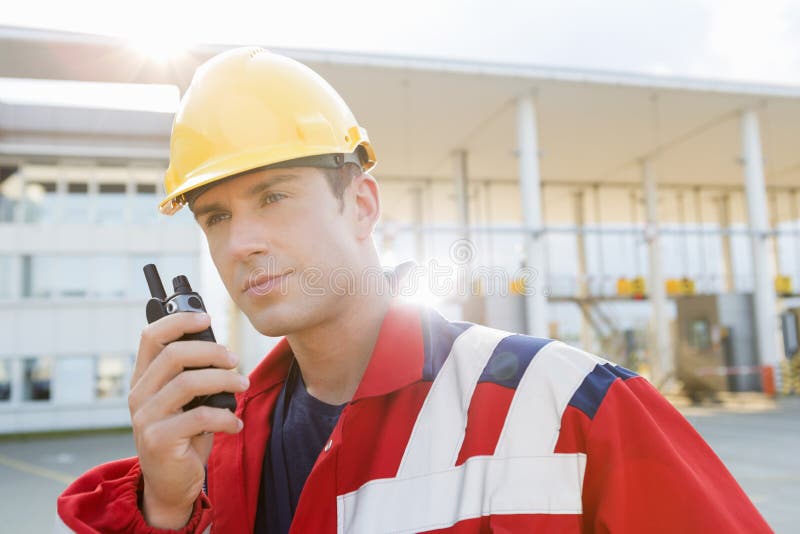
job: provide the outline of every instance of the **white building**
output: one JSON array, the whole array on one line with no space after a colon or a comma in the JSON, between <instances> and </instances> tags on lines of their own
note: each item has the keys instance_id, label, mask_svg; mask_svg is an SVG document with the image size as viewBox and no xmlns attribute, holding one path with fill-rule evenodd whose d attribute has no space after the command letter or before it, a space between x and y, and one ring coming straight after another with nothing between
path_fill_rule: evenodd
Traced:
<instances>
[{"instance_id":1,"label":"white building","mask_svg":"<svg viewBox=\"0 0 800 534\"><path fill-rule=\"evenodd\" d=\"M626 74L307 51L286 52L321 72L343 95L369 132L380 159L376 173L384 199L384 217L377 239L388 263L409 257L446 259L453 240L467 235L478 248L475 261L512 271L523 263L541 273L539 293L526 299L527 332L546 335L554 327L591 342L574 302L591 305L614 296L617 277L646 276L649 301L609 303L650 324L649 360L664 374L670 373L669 321L672 307L663 289L665 278L689 276L707 292L754 291L761 363L772 366L781 358L775 316L784 304L771 290L775 274L788 274L800 285L800 166L796 141L800 136L800 89ZM0 433L127 425L126 388L148 297L141 267L156 262L164 279L185 273L207 300L217 337L242 355L245 372L253 367L273 341L256 335L239 313L232 311L204 249L203 240L186 210L169 220L155 211L167 158L170 112L19 102L4 102L0 91ZM184 90L196 64L222 48L202 47L170 68L134 61L120 41L102 37L0 27L0 77L169 84Z\"/></svg>"}]
</instances>

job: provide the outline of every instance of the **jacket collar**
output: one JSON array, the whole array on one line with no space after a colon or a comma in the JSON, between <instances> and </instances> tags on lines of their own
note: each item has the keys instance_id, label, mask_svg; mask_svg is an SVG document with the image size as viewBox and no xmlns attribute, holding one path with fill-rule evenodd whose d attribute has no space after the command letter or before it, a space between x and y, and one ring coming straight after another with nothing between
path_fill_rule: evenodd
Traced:
<instances>
[{"instance_id":1,"label":"jacket collar","mask_svg":"<svg viewBox=\"0 0 800 534\"><path fill-rule=\"evenodd\" d=\"M384 317L370 361L353 398L353 402L366 397L385 395L420 380L422 376L424 361L424 351L421 315L423 311L417 305L395 298L391 303ZM287 375L294 356L287 340L284 336L252 372L250 376L251 386L244 396L247 400L283 382Z\"/></svg>"}]
</instances>

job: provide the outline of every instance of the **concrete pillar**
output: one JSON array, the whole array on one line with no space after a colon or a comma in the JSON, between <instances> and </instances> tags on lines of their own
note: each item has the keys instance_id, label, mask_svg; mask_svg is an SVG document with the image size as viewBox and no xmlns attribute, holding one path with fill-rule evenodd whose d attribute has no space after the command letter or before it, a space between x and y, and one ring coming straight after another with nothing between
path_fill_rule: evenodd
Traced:
<instances>
[{"instance_id":1,"label":"concrete pillar","mask_svg":"<svg viewBox=\"0 0 800 534\"><path fill-rule=\"evenodd\" d=\"M492 267L495 265L494 256L494 247L493 232L488 228L492 225L493 219L491 189L491 184L489 180L485 180L484 183L484 199L485 223L487 227L485 243L487 248L486 255L488 266Z\"/></svg>"},{"instance_id":2,"label":"concrete pillar","mask_svg":"<svg viewBox=\"0 0 800 534\"><path fill-rule=\"evenodd\" d=\"M639 219L638 215L639 203L639 190L632 188L629 192L630 214L630 227L632 231L639 230ZM643 270L641 264L639 250L638 251L639 236L635 233L631 233L631 246L633 277L643 276Z\"/></svg>"},{"instance_id":3,"label":"concrete pillar","mask_svg":"<svg viewBox=\"0 0 800 534\"><path fill-rule=\"evenodd\" d=\"M779 207L777 193L773 191L768 195L769 201L769 227L773 230L778 230L780 222L779 215ZM780 242L778 235L775 235L772 239L772 249L776 275L782 274L781 271L781 265Z\"/></svg>"},{"instance_id":4,"label":"concrete pillar","mask_svg":"<svg viewBox=\"0 0 800 534\"><path fill-rule=\"evenodd\" d=\"M796 278L794 278L794 293L800 293L800 189L796 189L793 191L792 204L792 219L795 223L794 230L796 232L791 240L794 244L794 265Z\"/></svg>"},{"instance_id":5,"label":"concrete pillar","mask_svg":"<svg viewBox=\"0 0 800 534\"><path fill-rule=\"evenodd\" d=\"M596 249L597 264L596 268L597 276L597 283L593 294L600 296L604 295L605 281L606 275L605 271L604 244L602 229L602 211L599 184L595 183L592 187L593 200L594 206L594 213L595 229L598 231L594 234L594 238L596 245Z\"/></svg>"},{"instance_id":6,"label":"concrete pillar","mask_svg":"<svg viewBox=\"0 0 800 534\"><path fill-rule=\"evenodd\" d=\"M519 97L517 105L517 133L519 170L523 225L525 229L524 242L525 265L531 274L527 282L526 306L528 334L535 336L548 336L548 326L545 271L547 263L546 250L544 246L543 223L541 200L541 183L539 163L539 148L535 106L532 94Z\"/></svg>"},{"instance_id":7,"label":"concrete pillar","mask_svg":"<svg viewBox=\"0 0 800 534\"><path fill-rule=\"evenodd\" d=\"M456 295L461 303L462 313L462 319L470 322L481 323L485 322L485 317L482 311L482 302L475 296L472 281L472 264L476 250L476 245L471 239L470 231L469 188L467 161L468 153L464 150L458 150L453 153L453 171L456 205L456 211L459 230L459 242L454 242L450 249L451 260L455 263L456 271Z\"/></svg>"},{"instance_id":8,"label":"concrete pillar","mask_svg":"<svg viewBox=\"0 0 800 534\"><path fill-rule=\"evenodd\" d=\"M731 227L730 204L730 193L725 193L718 198L718 218L720 230L724 232L721 236L723 266L724 272L723 287L723 291L727 293L732 293L735 289L734 276L732 258L731 236L729 232Z\"/></svg>"},{"instance_id":9,"label":"concrete pillar","mask_svg":"<svg viewBox=\"0 0 800 534\"><path fill-rule=\"evenodd\" d=\"M754 281L754 298L758 349L761 364L775 367L776 375L779 356L776 337L777 328L776 297L773 284L775 274L771 255L765 182L758 118L754 109L742 112L741 121L741 135L746 197L748 213Z\"/></svg>"},{"instance_id":10,"label":"concrete pillar","mask_svg":"<svg viewBox=\"0 0 800 534\"><path fill-rule=\"evenodd\" d=\"M673 359L669 339L669 326L666 311L666 291L663 275L659 234L658 217L658 197L655 174L650 161L644 159L642 166L643 189L645 198L645 215L646 219L645 238L648 249L649 266L648 293L652 308L652 319L651 328L655 336L655 345L651 358L651 364L653 368L653 380L656 385L662 385L673 375Z\"/></svg>"},{"instance_id":11,"label":"concrete pillar","mask_svg":"<svg viewBox=\"0 0 800 534\"><path fill-rule=\"evenodd\" d=\"M577 297L586 299L589 295L589 286L587 276L586 241L584 232L585 228L585 204L584 206L585 195L582 190L574 193L573 200L574 219L577 230L576 238L577 258L578 262L577 269L578 284L577 289ZM580 339L581 347L585 350L590 350L593 345L593 339L591 326L585 316L581 316L581 322Z\"/></svg>"},{"instance_id":12,"label":"concrete pillar","mask_svg":"<svg viewBox=\"0 0 800 534\"><path fill-rule=\"evenodd\" d=\"M415 259L418 264L423 264L425 260L425 246L423 228L423 188L420 186L415 186L410 189L412 213L414 228Z\"/></svg>"},{"instance_id":13,"label":"concrete pillar","mask_svg":"<svg viewBox=\"0 0 800 534\"><path fill-rule=\"evenodd\" d=\"M462 237L469 240L469 226L470 222L469 209L469 193L468 184L467 153L465 150L459 150L453 153L453 164L456 199L456 207L458 223L461 229Z\"/></svg>"},{"instance_id":14,"label":"concrete pillar","mask_svg":"<svg viewBox=\"0 0 800 534\"><path fill-rule=\"evenodd\" d=\"M706 248L705 244L706 238L704 231L704 221L702 205L702 193L700 187L695 187L693 191L694 193L694 218L697 232L696 236L697 244L697 251L699 262L699 271L697 276L698 284L699 293L712 293L711 289L708 282L708 275L706 257Z\"/></svg>"}]
</instances>

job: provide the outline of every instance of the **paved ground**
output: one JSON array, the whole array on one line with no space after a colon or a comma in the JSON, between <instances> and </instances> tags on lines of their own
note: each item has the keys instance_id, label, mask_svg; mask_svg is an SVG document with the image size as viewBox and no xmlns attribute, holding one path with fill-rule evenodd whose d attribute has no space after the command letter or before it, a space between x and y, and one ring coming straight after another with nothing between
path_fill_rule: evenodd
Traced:
<instances>
[{"instance_id":1,"label":"paved ground","mask_svg":"<svg viewBox=\"0 0 800 534\"><path fill-rule=\"evenodd\" d=\"M775 410L749 413L727 412L723 410L695 409L684 410L685 415L721 458L759 510L776 532L787 534L797 532L800 521L800 438L800 398L783 399Z\"/></svg>"},{"instance_id":2,"label":"paved ground","mask_svg":"<svg viewBox=\"0 0 800 534\"><path fill-rule=\"evenodd\" d=\"M741 410L726 408L685 408L684 413L720 456L777 533L795 533L800 517L800 399L788 399L778 403L777 409L752 412L752 406ZM93 465L118 458L133 455L135 451L129 432L114 432L66 436L0 439L0 517L2 521L1 531L8 534L48 533L52 530L56 498L70 480Z\"/></svg>"}]
</instances>

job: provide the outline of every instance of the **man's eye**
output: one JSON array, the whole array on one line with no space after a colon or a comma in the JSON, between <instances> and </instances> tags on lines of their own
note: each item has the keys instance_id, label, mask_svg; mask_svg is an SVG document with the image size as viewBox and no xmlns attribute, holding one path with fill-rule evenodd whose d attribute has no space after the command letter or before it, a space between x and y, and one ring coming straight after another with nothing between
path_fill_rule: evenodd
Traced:
<instances>
[{"instance_id":1,"label":"man's eye","mask_svg":"<svg viewBox=\"0 0 800 534\"><path fill-rule=\"evenodd\" d=\"M262 205L269 204L285 198L285 195L281 193L270 193L262 197Z\"/></svg>"},{"instance_id":2,"label":"man's eye","mask_svg":"<svg viewBox=\"0 0 800 534\"><path fill-rule=\"evenodd\" d=\"M226 218L228 216L225 214L216 214L209 216L206 220L205 225L207 228L212 226Z\"/></svg>"}]
</instances>

